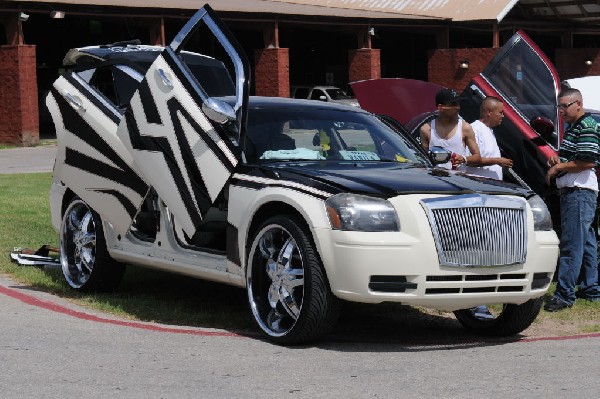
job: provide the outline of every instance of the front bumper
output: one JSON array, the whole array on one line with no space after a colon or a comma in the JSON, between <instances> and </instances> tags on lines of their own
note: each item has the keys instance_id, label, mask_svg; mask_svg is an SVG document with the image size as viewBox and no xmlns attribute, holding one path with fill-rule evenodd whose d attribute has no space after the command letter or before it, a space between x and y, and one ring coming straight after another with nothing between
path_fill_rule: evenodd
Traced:
<instances>
[{"instance_id":1,"label":"front bumper","mask_svg":"<svg viewBox=\"0 0 600 399\"><path fill-rule=\"evenodd\" d=\"M445 310L457 310L484 304L501 303L522 303L542 295L547 291L555 269L558 256L558 239L553 231L530 232L526 263L497 267L470 267L440 266L434 242L427 224L422 225L420 230L407 228L408 232L393 232L377 233L334 231L329 229L315 229L316 242L320 243L320 253L334 294L343 299L357 302L376 303L388 301Z\"/></svg>"}]
</instances>

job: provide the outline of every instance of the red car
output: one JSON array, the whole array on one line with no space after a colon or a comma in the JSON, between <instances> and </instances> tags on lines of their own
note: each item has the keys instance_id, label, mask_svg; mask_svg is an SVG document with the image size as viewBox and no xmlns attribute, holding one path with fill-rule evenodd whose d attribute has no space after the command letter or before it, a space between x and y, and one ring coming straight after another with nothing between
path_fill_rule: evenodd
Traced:
<instances>
[{"instance_id":1,"label":"red car","mask_svg":"<svg viewBox=\"0 0 600 399\"><path fill-rule=\"evenodd\" d=\"M545 179L548 158L557 153L564 129L564 124L556 106L561 85L557 72L548 58L524 32L519 31L504 45L486 68L469 83L462 93L461 116L470 123L478 118L480 104L487 95L503 98L505 117L502 124L493 128L503 156L512 159L514 163L513 169L518 177L505 172L505 180L521 180L545 200L553 215L555 229L559 228L557 187L547 185ZM353 90L362 108L374 113L391 117L403 124L413 137L418 138L419 127L435 116L434 96L441 86L425 82L406 79L378 79L351 83Z\"/></svg>"}]
</instances>

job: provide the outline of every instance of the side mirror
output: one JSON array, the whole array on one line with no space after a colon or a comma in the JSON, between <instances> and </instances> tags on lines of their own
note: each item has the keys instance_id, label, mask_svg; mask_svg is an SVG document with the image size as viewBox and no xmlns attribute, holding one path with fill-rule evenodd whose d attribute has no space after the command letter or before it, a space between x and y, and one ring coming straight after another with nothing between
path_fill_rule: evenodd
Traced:
<instances>
[{"instance_id":1,"label":"side mirror","mask_svg":"<svg viewBox=\"0 0 600 399\"><path fill-rule=\"evenodd\" d=\"M327 101L327 97L323 95L321 96L319 96L319 100L323 101Z\"/></svg>"},{"instance_id":2,"label":"side mirror","mask_svg":"<svg viewBox=\"0 0 600 399\"><path fill-rule=\"evenodd\" d=\"M432 162L436 165L445 163L450 161L451 155L452 155L451 151L449 151L441 147L435 146L434 146L429 149L428 155Z\"/></svg>"},{"instance_id":3,"label":"side mirror","mask_svg":"<svg viewBox=\"0 0 600 399\"><path fill-rule=\"evenodd\" d=\"M554 133L555 127L552 121L545 117L541 116L537 116L531 120L530 125L543 139L547 141L551 141Z\"/></svg>"},{"instance_id":4,"label":"side mirror","mask_svg":"<svg viewBox=\"0 0 600 399\"><path fill-rule=\"evenodd\" d=\"M233 108L230 104L218 99L212 98L208 98L202 105L202 111L209 119L218 124L223 125L230 124L236 121L236 116L235 112Z\"/></svg>"}]
</instances>

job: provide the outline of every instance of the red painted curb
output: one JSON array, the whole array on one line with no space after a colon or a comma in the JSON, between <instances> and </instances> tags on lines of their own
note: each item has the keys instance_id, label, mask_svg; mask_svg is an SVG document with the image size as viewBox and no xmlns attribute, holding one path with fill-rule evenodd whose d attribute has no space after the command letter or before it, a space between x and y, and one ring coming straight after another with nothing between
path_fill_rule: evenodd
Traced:
<instances>
[{"instance_id":1,"label":"red painted curb","mask_svg":"<svg viewBox=\"0 0 600 399\"><path fill-rule=\"evenodd\" d=\"M241 335L228 332L187 329L167 327L156 325L151 325L138 322L131 322L105 318L66 308L66 307L50 302L41 300L35 297L4 286L0 284L0 293L18 300L27 304L39 307L81 319L110 324L148 330L152 331L207 336L243 337Z\"/></svg>"},{"instance_id":2,"label":"red painted curb","mask_svg":"<svg viewBox=\"0 0 600 399\"><path fill-rule=\"evenodd\" d=\"M163 327L159 325L151 325L138 322L132 322L110 319L92 315L82 312L73 310L51 302L41 300L35 297L4 286L0 284L0 293L18 300L27 304L35 306L81 319L110 324L160 332L164 332L205 336L242 337L242 335L234 333L217 331L211 331L196 329L186 329L167 327ZM523 343L541 341L567 340L591 338L600 338L600 333L591 333L578 335L550 337L540 337L524 338L511 342ZM480 341L484 343L488 341Z\"/></svg>"}]
</instances>

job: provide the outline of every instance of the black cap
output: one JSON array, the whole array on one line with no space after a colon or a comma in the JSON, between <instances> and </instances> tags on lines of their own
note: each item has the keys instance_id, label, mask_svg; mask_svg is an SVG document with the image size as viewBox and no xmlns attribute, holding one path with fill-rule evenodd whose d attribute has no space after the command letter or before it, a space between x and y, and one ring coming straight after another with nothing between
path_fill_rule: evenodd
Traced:
<instances>
[{"instance_id":1,"label":"black cap","mask_svg":"<svg viewBox=\"0 0 600 399\"><path fill-rule=\"evenodd\" d=\"M446 88L444 88L439 91L436 95L435 99L436 103L436 105L443 104L447 104L453 102L457 102L461 100L462 99L455 90Z\"/></svg>"}]
</instances>

